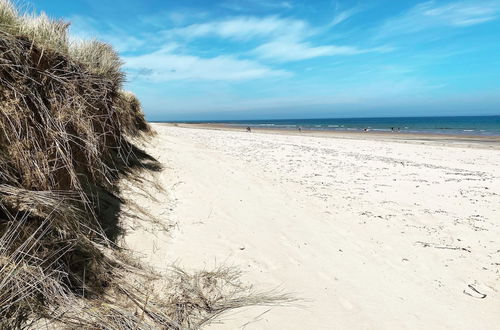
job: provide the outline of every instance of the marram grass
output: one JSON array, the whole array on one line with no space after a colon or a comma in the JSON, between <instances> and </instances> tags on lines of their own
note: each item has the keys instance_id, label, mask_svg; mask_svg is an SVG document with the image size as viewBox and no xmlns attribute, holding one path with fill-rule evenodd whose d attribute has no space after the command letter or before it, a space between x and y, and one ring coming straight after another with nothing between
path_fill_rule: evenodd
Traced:
<instances>
[{"instance_id":1,"label":"marram grass","mask_svg":"<svg viewBox=\"0 0 500 330\"><path fill-rule=\"evenodd\" d=\"M157 162L134 145L133 141L151 132L137 99L132 93L121 91L124 76L119 56L109 45L96 41L88 41L75 44L68 41L68 23L52 19L45 15L21 14L8 0L0 0L0 329L27 328L141 329L189 329L198 328L226 310L252 304L274 304L286 301L289 297L272 294L257 294L237 281L238 274L229 269L221 268L211 272L202 272L191 275L177 269L161 275L145 269L125 251L117 248L115 242L121 231L119 218L122 201L117 181L124 176L138 177L142 171L159 169Z\"/></svg>"}]
</instances>

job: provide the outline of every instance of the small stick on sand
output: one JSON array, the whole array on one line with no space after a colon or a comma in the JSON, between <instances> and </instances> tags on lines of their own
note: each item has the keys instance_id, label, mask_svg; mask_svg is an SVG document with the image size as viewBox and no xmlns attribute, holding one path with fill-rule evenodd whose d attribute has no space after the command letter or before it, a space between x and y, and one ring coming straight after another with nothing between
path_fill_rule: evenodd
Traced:
<instances>
[{"instance_id":1,"label":"small stick on sand","mask_svg":"<svg viewBox=\"0 0 500 330\"><path fill-rule=\"evenodd\" d=\"M483 299L486 297L487 297L487 295L478 291L472 284L469 284L468 286L473 292L478 294L478 296L476 296L470 293L465 290L463 290L463 293L470 296L474 298Z\"/></svg>"},{"instance_id":2,"label":"small stick on sand","mask_svg":"<svg viewBox=\"0 0 500 330\"><path fill-rule=\"evenodd\" d=\"M419 241L415 242L424 246L422 247L432 247L438 249L443 249L456 250L460 250L465 251L471 253L471 250L467 249L468 248L449 246L441 246L431 243Z\"/></svg>"}]
</instances>

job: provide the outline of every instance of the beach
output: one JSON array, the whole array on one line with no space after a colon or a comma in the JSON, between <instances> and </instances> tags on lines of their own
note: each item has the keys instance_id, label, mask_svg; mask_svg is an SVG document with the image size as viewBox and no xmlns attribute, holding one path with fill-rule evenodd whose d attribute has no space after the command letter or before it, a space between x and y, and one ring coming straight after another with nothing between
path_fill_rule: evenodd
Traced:
<instances>
[{"instance_id":1,"label":"beach","mask_svg":"<svg viewBox=\"0 0 500 330\"><path fill-rule=\"evenodd\" d=\"M156 220L146 224L125 218L126 234L122 243L137 253L145 263L161 271L174 264L186 269L212 269L222 264L237 267L243 271L242 281L253 285L256 291L275 290L293 295L298 301L283 307L251 307L228 312L208 328L223 329L496 329L500 321L500 227L500 153L498 139L351 133L325 133L258 130L248 133L243 129L194 125L152 124L158 134L145 147L147 152L159 160L165 167L142 186L148 193L123 187L125 198L132 200Z\"/></svg>"}]
</instances>

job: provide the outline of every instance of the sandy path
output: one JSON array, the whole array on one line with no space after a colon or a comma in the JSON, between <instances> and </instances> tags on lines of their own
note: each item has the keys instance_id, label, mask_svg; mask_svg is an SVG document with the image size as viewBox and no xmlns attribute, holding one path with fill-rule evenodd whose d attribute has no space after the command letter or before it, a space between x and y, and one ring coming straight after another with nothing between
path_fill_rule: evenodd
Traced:
<instances>
[{"instance_id":1,"label":"sandy path","mask_svg":"<svg viewBox=\"0 0 500 330\"><path fill-rule=\"evenodd\" d=\"M500 151L390 142L230 132L170 127L156 125L159 135L148 150L168 167L156 178L169 194L150 189L157 201L145 196L132 196L139 204L160 218L168 219L177 224L169 233L135 226L126 238L128 246L144 254L144 260L161 269L175 261L189 269L211 268L221 263L239 266L246 272L244 279L263 289L279 287L306 300L301 307L275 308L259 317L267 308L250 308L223 316L224 324L212 328L243 329L378 329L411 328L496 329L500 321L499 279L500 259L500 170ZM483 300L468 285L487 295Z\"/></svg>"}]
</instances>

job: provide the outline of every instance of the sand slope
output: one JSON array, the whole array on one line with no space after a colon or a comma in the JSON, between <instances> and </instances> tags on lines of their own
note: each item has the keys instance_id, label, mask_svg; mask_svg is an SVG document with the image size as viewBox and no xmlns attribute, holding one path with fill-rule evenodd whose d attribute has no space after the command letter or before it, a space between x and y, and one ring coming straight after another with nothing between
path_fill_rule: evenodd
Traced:
<instances>
[{"instance_id":1,"label":"sand slope","mask_svg":"<svg viewBox=\"0 0 500 330\"><path fill-rule=\"evenodd\" d=\"M500 267L500 151L408 143L218 131L155 125L159 135L147 150L165 164L166 168L155 180L168 191L163 193L151 186L151 197L129 192L129 197L157 217L177 224L168 233L153 225L147 228L131 222L125 244L144 255L144 260L160 269L174 262L188 268L211 268L221 263L238 266L246 272L244 279L261 289L279 287L304 299L300 306L285 308L256 307L230 313L223 317L224 324L214 324L211 328L234 329L390 329L398 328L421 329L496 329L500 321L499 271ZM483 298L468 285L487 296Z\"/></svg>"}]
</instances>

